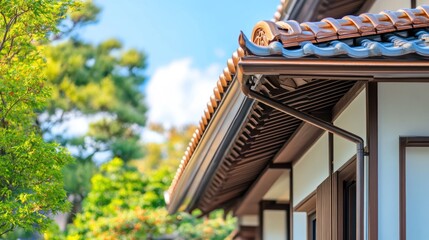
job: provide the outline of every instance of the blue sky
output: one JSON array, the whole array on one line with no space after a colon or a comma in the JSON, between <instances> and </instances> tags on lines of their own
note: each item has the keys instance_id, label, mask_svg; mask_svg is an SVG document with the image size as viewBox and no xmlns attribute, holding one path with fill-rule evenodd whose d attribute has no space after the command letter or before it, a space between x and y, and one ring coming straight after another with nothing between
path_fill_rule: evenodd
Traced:
<instances>
[{"instance_id":1,"label":"blue sky","mask_svg":"<svg viewBox=\"0 0 429 240\"><path fill-rule=\"evenodd\" d=\"M225 66L227 60L238 45L237 41L240 30L249 36L253 27L258 21L271 19L280 1L276 0L225 0L207 1L187 0L167 1L145 0L95 0L94 2L103 9L98 24L86 27L82 32L83 38L94 43L113 37L120 39L126 47L132 47L144 51L148 57L148 67L147 71L148 81L145 88L146 94L146 100L149 106L149 120L153 122L160 122L170 126L197 122L200 116L221 71Z\"/></svg>"}]
</instances>

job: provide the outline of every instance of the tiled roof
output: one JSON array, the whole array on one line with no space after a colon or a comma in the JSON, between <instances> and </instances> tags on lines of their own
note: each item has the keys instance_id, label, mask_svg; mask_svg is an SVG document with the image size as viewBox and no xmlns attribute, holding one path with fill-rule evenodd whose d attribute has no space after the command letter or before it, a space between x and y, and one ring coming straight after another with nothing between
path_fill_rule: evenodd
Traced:
<instances>
[{"instance_id":1,"label":"tiled roof","mask_svg":"<svg viewBox=\"0 0 429 240\"><path fill-rule=\"evenodd\" d=\"M391 34L384 36L385 40L378 38L373 39L367 38L360 40L362 41L348 43L336 40L324 45L320 46L311 42L303 42L298 49L290 49L284 48L280 42L276 41L270 43L268 47L262 47L252 43L243 33L240 38L242 46L244 48L251 54L259 56L269 56L280 55L287 58L300 58L313 55L323 57L331 57L341 55L346 55L352 58L364 58L381 56L388 57L402 56L403 55L413 53L423 56L429 56L429 32L426 30L421 30L403 37Z\"/></svg>"},{"instance_id":2,"label":"tiled roof","mask_svg":"<svg viewBox=\"0 0 429 240\"><path fill-rule=\"evenodd\" d=\"M411 29L429 27L429 6L421 6L414 9L402 9L394 12L390 11L384 11L379 14L362 14L358 16L347 16L341 19L326 18L319 22L313 22L299 23L294 20L274 22L267 21L259 22L255 27L250 41L242 34L240 38L240 47L227 62L227 66L220 76L197 128L182 159L168 192L170 196L174 193L176 186L206 130L225 93L233 80L240 58L247 54L262 56L281 55L287 58L299 58L312 55L323 56L347 55L351 57L362 58L374 56L398 56L413 53L429 56L429 32L423 28L415 33L413 40L395 35L387 36L387 42L381 43L375 39L381 38L380 34L391 33ZM353 46L346 43L346 39L354 40L359 39L360 46Z\"/></svg>"},{"instance_id":3,"label":"tiled roof","mask_svg":"<svg viewBox=\"0 0 429 240\"><path fill-rule=\"evenodd\" d=\"M190 159L204 133L206 129L224 94L227 90L236 72L237 65L239 60L244 55L244 51L240 46L233 54L231 58L227 60L227 66L220 75L209 101L205 109L198 126L193 135L181 161L175 176L172 182L168 191L170 195L172 194Z\"/></svg>"},{"instance_id":4,"label":"tiled roof","mask_svg":"<svg viewBox=\"0 0 429 240\"><path fill-rule=\"evenodd\" d=\"M429 26L429 6L420 6L414 9L401 9L397 11L384 11L378 14L365 13L358 16L346 16L341 19L326 18L318 22L309 22L299 23L293 20L275 22L265 21L261 21L256 25L252 34L252 42L258 45L265 46L273 42L280 42L283 47L297 47L307 42L316 43L320 43L344 39L357 38L367 36L399 31L416 28L423 28Z\"/></svg>"},{"instance_id":5,"label":"tiled roof","mask_svg":"<svg viewBox=\"0 0 429 240\"><path fill-rule=\"evenodd\" d=\"M284 17L285 10L288 4L288 1L286 0L280 0L279 6L278 4L275 14L274 12L274 15L272 21L276 22L282 20Z\"/></svg>"}]
</instances>

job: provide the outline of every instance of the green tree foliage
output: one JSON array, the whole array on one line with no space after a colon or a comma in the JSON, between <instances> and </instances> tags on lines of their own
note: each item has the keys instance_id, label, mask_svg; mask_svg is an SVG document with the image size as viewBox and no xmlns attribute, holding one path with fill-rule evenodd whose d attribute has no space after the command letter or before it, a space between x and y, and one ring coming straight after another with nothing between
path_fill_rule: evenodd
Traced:
<instances>
[{"instance_id":1,"label":"green tree foliage","mask_svg":"<svg viewBox=\"0 0 429 240\"><path fill-rule=\"evenodd\" d=\"M93 160L100 153L119 157L125 161L138 158L143 156L142 148L139 140L141 128L145 125L146 107L143 102L143 95L140 90L140 86L144 83L145 78L143 72L146 66L146 59L143 53L135 49L124 49L120 41L113 39L109 39L99 44L90 44L79 38L78 33L79 28L97 21L100 8L89 1L85 1L79 5L79 11L69 11L67 19L58 23L62 32L54 35L52 39L62 39L62 41L45 49L47 64L44 72L48 78L48 85L53 91L51 99L45 109L41 111L38 121L46 140L57 142L72 149L72 154L78 160L64 170L66 189L73 206L68 221L71 222L74 216L81 208L81 201L87 196L90 186L90 180L97 168ZM89 130L83 135L77 135L63 134L68 131L61 128L77 117L82 117L90 121Z\"/></svg>"},{"instance_id":2,"label":"green tree foliage","mask_svg":"<svg viewBox=\"0 0 429 240\"><path fill-rule=\"evenodd\" d=\"M46 52L48 65L46 71L53 94L48 106L42 115L45 115L44 121L41 125L45 135L54 140L74 149L73 155L79 160L65 170L65 180L66 188L71 197L73 208L69 220L79 211L81 202L89 190L90 179L96 168L92 158L98 153L109 151L112 155L128 161L142 156L142 148L139 142L140 130L145 123L145 116L146 108L143 102L143 96L139 89L144 80L142 73L145 66L145 58L143 54L135 50L124 50L118 40L108 40L98 45L87 44L80 40L71 39L67 41L48 48ZM69 137L62 132L50 131L55 127L77 116L90 118L94 116L100 120L91 123L88 132L82 136Z\"/></svg>"},{"instance_id":3,"label":"green tree foliage","mask_svg":"<svg viewBox=\"0 0 429 240\"><path fill-rule=\"evenodd\" d=\"M48 67L46 71L50 84L54 91L52 98L45 112L48 116L44 121L43 130L49 133L48 136L66 145L74 146L78 149L77 158L83 160L90 160L97 152L111 151L113 156L120 157L126 161L142 156L138 142L139 136L139 127L144 126L146 109L143 100L143 95L139 88L144 81L143 71L145 67L145 58L144 54L134 49L124 50L120 42L113 39L107 40L98 45L89 44L77 39L71 39L65 42L50 47L47 52ZM96 117L98 121L92 123L89 130L85 135L74 138L50 131L55 125L63 123L68 118L77 116Z\"/></svg>"},{"instance_id":4,"label":"green tree foliage","mask_svg":"<svg viewBox=\"0 0 429 240\"><path fill-rule=\"evenodd\" d=\"M64 149L55 144L45 143L34 124L35 110L42 108L49 96L49 92L43 71L46 65L40 53L44 49L39 43L45 42L49 32L56 32L56 24L72 4L72 1L46 0L35 0L31 1L19 0L12 0L8 1L0 1L0 144L0 237L18 227L25 229L44 229L51 223L48 215L67 210L69 206L66 200L66 193L63 187L62 167L72 159Z\"/></svg>"},{"instance_id":5,"label":"green tree foliage","mask_svg":"<svg viewBox=\"0 0 429 240\"><path fill-rule=\"evenodd\" d=\"M184 152L187 148L192 135L195 131L195 127L191 125L180 127L173 127L166 130L162 125L153 123L147 128L162 137L165 141L155 142L146 142L143 146L143 148L146 153L144 157L132 163L142 172L147 172L158 169L162 166L172 172L176 170L180 160L183 156Z\"/></svg>"},{"instance_id":6,"label":"green tree foliage","mask_svg":"<svg viewBox=\"0 0 429 240\"><path fill-rule=\"evenodd\" d=\"M139 172L136 168L130 167L121 160L117 158L101 166L100 173L95 174L92 179L92 188L84 202L82 213L78 214L69 232L68 239L149 239L169 236L178 239L224 239L234 228L235 219L228 217L224 220L221 212L214 213L210 218L203 219L184 213L173 215L168 215L163 198L163 193L168 187L172 177L171 172L164 168L145 175Z\"/></svg>"},{"instance_id":7,"label":"green tree foliage","mask_svg":"<svg viewBox=\"0 0 429 240\"><path fill-rule=\"evenodd\" d=\"M147 191L149 185L156 186L158 178L152 179L144 176L134 168L126 165L118 157L101 166L100 172L94 175L92 179L92 188L84 202L82 213L78 214L74 222L74 226L69 230L69 239L146 239L155 235L170 231L170 227L172 218L168 216L166 210L161 208L153 208L158 206L160 197L157 192ZM152 197L155 193L156 198Z\"/></svg>"}]
</instances>

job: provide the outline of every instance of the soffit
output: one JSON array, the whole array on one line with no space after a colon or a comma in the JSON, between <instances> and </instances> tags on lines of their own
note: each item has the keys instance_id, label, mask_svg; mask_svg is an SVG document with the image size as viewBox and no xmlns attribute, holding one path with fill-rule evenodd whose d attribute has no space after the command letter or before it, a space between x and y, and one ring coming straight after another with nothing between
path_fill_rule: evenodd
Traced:
<instances>
[{"instance_id":1,"label":"soffit","mask_svg":"<svg viewBox=\"0 0 429 240\"><path fill-rule=\"evenodd\" d=\"M363 14L355 17L351 16L341 19L328 18L319 22L300 24L293 21L261 23L256 26L252 36L252 41L248 41L242 34L240 40L240 45L245 51L246 56L253 57L280 56L287 59L296 58L299 65L299 60L311 56L319 58L333 57L348 58L395 57L413 54L425 56L429 54L427 43L429 36L424 27L429 26L428 8L423 6L416 9L404 9L394 12L384 12L380 14ZM240 200L247 190L303 122L257 102L253 108L237 139L233 142L230 150L226 152L224 159L195 207L206 213L218 208L230 209L236 205L240 205ZM332 113L332 109L339 100L355 85L356 81L331 81L326 79L290 77L281 75L264 76L259 79L256 75L251 75L252 80L255 84L256 90L271 98L317 117L329 119Z\"/></svg>"},{"instance_id":2,"label":"soffit","mask_svg":"<svg viewBox=\"0 0 429 240\"><path fill-rule=\"evenodd\" d=\"M204 133L237 71L237 65L241 57L245 55L252 57L278 56L286 59L297 58L305 60L308 56L323 57L341 57L402 56L410 53L426 55L428 35L424 28L429 26L428 7L423 6L416 9L405 9L394 12L384 12L380 14L363 14L359 16L350 16L339 19L328 18L319 22L299 24L293 21L274 22L262 22L255 26L252 36L252 41L247 40L243 34L240 39L241 47L228 62L228 66L221 75L213 94L187 150L169 190L170 195L175 194L176 186L195 150L201 143ZM252 108L236 139L231 142L231 146L225 154L214 175L206 176L211 180L192 208L200 208L205 214L217 208L232 209L263 170L298 128L302 122L256 102ZM328 81L312 77L306 78L289 77L280 75L273 75L255 79L258 83L256 90L272 98L311 114L321 117L329 117L333 107L354 85L355 81ZM376 42L364 45L369 41ZM390 37L385 34L395 34Z\"/></svg>"},{"instance_id":3,"label":"soffit","mask_svg":"<svg viewBox=\"0 0 429 240\"><path fill-rule=\"evenodd\" d=\"M257 102L253 107L238 136L232 143L230 150L225 153L225 157L207 187L196 207L206 213L221 207L227 209L234 206L236 200L240 199L269 163L303 122ZM274 99L308 113L322 118L329 119L333 107L354 85L356 81L331 81L316 79L282 79L278 77L267 76L261 79L257 90ZM296 81L305 83L292 90L292 81L296 85Z\"/></svg>"}]
</instances>

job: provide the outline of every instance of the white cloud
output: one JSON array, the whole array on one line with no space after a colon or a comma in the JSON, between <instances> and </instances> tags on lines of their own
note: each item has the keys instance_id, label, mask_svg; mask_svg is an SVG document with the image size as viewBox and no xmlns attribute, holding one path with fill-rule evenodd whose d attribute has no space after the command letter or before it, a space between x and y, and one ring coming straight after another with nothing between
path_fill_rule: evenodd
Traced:
<instances>
[{"instance_id":1,"label":"white cloud","mask_svg":"<svg viewBox=\"0 0 429 240\"><path fill-rule=\"evenodd\" d=\"M148 117L149 122L160 123L167 127L176 126L182 126L185 124L197 124L201 117L204 109L207 103L215 85L221 70L220 65L213 64L204 69L200 69L193 67L191 58L176 60L165 66L160 67L156 69L146 88L146 100L149 108Z\"/></svg>"},{"instance_id":2,"label":"white cloud","mask_svg":"<svg viewBox=\"0 0 429 240\"><path fill-rule=\"evenodd\" d=\"M224 50L225 49L220 48L216 48L214 51L215 56L221 59L224 58L225 58L226 54Z\"/></svg>"}]
</instances>

